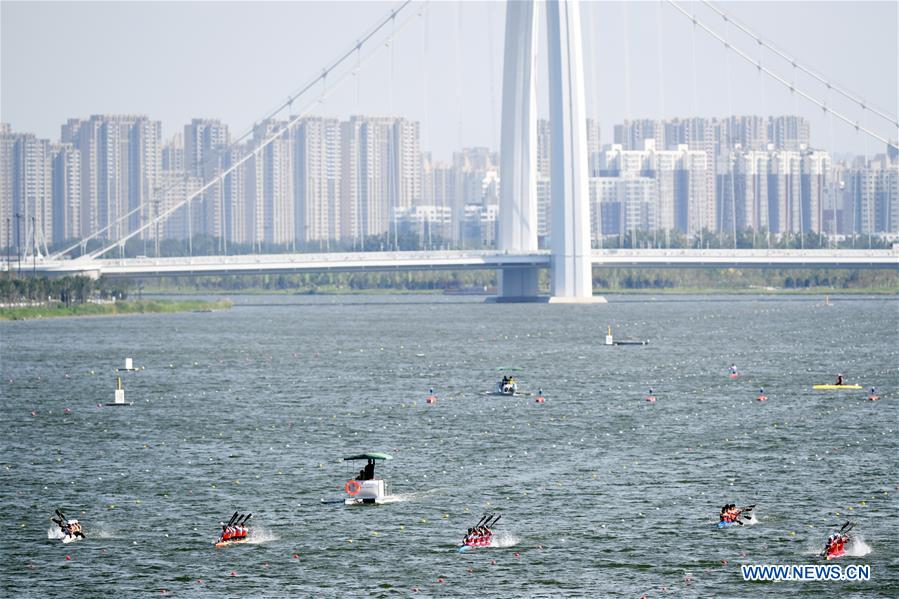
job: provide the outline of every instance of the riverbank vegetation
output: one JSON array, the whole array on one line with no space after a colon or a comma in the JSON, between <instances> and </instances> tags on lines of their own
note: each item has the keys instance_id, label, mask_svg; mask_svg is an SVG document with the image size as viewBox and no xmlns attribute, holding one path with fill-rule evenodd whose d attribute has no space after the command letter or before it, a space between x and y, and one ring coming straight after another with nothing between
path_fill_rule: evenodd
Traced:
<instances>
[{"instance_id":1,"label":"riverbank vegetation","mask_svg":"<svg viewBox=\"0 0 899 599\"><path fill-rule=\"evenodd\" d=\"M103 279L95 280L83 276L53 278L24 276L19 278L0 278L0 319L13 320L50 317L179 312L184 311L203 311L229 308L231 303L224 300L213 302L192 299L181 301L159 300L141 300L131 301L127 299L130 286L127 282Z\"/></svg>"},{"instance_id":2,"label":"riverbank vegetation","mask_svg":"<svg viewBox=\"0 0 899 599\"><path fill-rule=\"evenodd\" d=\"M694 293L899 293L899 278L894 270L814 269L605 269L595 268L593 272L594 291L598 293L637 293L641 292ZM321 273L315 274L182 277L141 281L136 285L145 293L277 293L300 294L406 293L496 293L496 272L492 270L454 271L390 273ZM544 269L541 273L540 286L545 294L549 288L549 273Z\"/></svg>"},{"instance_id":3,"label":"riverbank vegetation","mask_svg":"<svg viewBox=\"0 0 899 599\"><path fill-rule=\"evenodd\" d=\"M67 306L59 302L51 302L39 305L0 307L0 320L19 320L73 316L100 316L130 314L161 313L170 313L192 311L199 311L203 312L231 308L232 302L225 300L214 301L194 300L127 300L104 303L92 303L74 304Z\"/></svg>"}]
</instances>

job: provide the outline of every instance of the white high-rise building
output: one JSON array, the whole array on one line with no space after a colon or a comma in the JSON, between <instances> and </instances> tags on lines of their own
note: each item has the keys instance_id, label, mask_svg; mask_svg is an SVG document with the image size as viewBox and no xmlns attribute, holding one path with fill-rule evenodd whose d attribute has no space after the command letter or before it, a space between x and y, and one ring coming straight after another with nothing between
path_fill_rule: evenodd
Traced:
<instances>
[{"instance_id":1,"label":"white high-rise building","mask_svg":"<svg viewBox=\"0 0 899 599\"><path fill-rule=\"evenodd\" d=\"M224 178L222 183L224 211L223 217L224 223L224 242L226 251L230 243L243 244L253 244L252 227L253 217L252 206L247 200L247 165L245 164L230 171ZM246 147L241 146L225 151L223 158L223 169L227 170L244 156L247 151Z\"/></svg>"},{"instance_id":2,"label":"white high-rise building","mask_svg":"<svg viewBox=\"0 0 899 599\"><path fill-rule=\"evenodd\" d=\"M173 172L185 172L185 158L183 138L180 133L174 135L169 141L163 145L161 156L161 167L162 171Z\"/></svg>"},{"instance_id":3,"label":"white high-rise building","mask_svg":"<svg viewBox=\"0 0 899 599\"><path fill-rule=\"evenodd\" d=\"M295 223L295 238L301 243L335 240L341 238L341 181L342 177L341 162L341 127L337 119L311 117L302 119L292 132L294 161Z\"/></svg>"},{"instance_id":4,"label":"white high-rise building","mask_svg":"<svg viewBox=\"0 0 899 599\"><path fill-rule=\"evenodd\" d=\"M750 150L746 151L738 148L729 154L729 162L721 161L718 167L723 167L724 172L719 174L717 195L719 200L719 229L731 234L735 226L739 232L749 228L755 231L770 230L768 211L768 188L769 154L765 151Z\"/></svg>"},{"instance_id":5,"label":"white high-rise building","mask_svg":"<svg viewBox=\"0 0 899 599\"><path fill-rule=\"evenodd\" d=\"M348 121L341 123L341 158L343 175L341 185L343 234L346 238L362 240L367 237L386 234L395 244L397 231L391 216L399 209L407 208L422 200L421 177L421 158L418 123L391 117L352 116Z\"/></svg>"},{"instance_id":6,"label":"white high-rise building","mask_svg":"<svg viewBox=\"0 0 899 599\"><path fill-rule=\"evenodd\" d=\"M188 175L200 177L205 183L215 178L223 169L224 154L230 143L230 133L227 125L223 125L219 120L211 119L193 118L190 123L184 126L184 168ZM194 218L194 234L205 234L222 240L224 231L224 193L221 184L215 183L192 203Z\"/></svg>"},{"instance_id":7,"label":"white high-rise building","mask_svg":"<svg viewBox=\"0 0 899 599\"><path fill-rule=\"evenodd\" d=\"M599 246L602 236L607 235L619 235L640 230L647 231L657 229L659 205L657 183L656 179L631 172L615 177L591 177L590 182L591 216L591 237L595 245Z\"/></svg>"},{"instance_id":8,"label":"white high-rise building","mask_svg":"<svg viewBox=\"0 0 899 599\"><path fill-rule=\"evenodd\" d=\"M428 239L429 243L436 243L435 238L441 241L451 239L453 227L452 208L455 195L456 180L454 167L450 164L445 162L432 162L429 156L423 162L422 185L422 206L428 208L420 213L426 218L434 218L424 223L431 235Z\"/></svg>"},{"instance_id":9,"label":"white high-rise building","mask_svg":"<svg viewBox=\"0 0 899 599\"><path fill-rule=\"evenodd\" d=\"M292 243L295 239L292 149L285 122L270 120L258 125L254 131L253 146L258 148L264 140L281 132L271 143L254 151L254 157L247 161L246 187L247 199L253 207L252 240L258 247L262 243L270 245L283 245Z\"/></svg>"},{"instance_id":10,"label":"white high-rise building","mask_svg":"<svg viewBox=\"0 0 899 599\"><path fill-rule=\"evenodd\" d=\"M13 145L16 139L9 124L0 122L0 248L9 249L15 244L16 240L13 206Z\"/></svg>"},{"instance_id":11,"label":"white high-rise building","mask_svg":"<svg viewBox=\"0 0 899 599\"><path fill-rule=\"evenodd\" d=\"M52 157L53 231L53 238L56 243L80 238L82 229L80 220L81 216L81 153L71 144L53 144L51 148Z\"/></svg>"},{"instance_id":12,"label":"white high-rise building","mask_svg":"<svg viewBox=\"0 0 899 599\"><path fill-rule=\"evenodd\" d=\"M18 248L21 254L30 254L32 250L53 243L52 155L49 140L40 139L30 133L13 133L8 125L0 128L0 177L4 180L0 185L0 213L3 219L4 238Z\"/></svg>"},{"instance_id":13,"label":"white high-rise building","mask_svg":"<svg viewBox=\"0 0 899 599\"><path fill-rule=\"evenodd\" d=\"M634 180L624 190L632 200L630 204L622 204L623 220L634 225L626 229L645 227L651 229L677 229L692 237L704 228L714 229L714 206L707 193L707 157L704 151L689 149L687 145L681 144L674 150L657 150L654 139L644 139L644 150L626 150L618 143L601 153L599 173L604 177L622 177ZM652 207L637 207L649 188L656 196ZM636 178L652 178L657 183L651 188ZM610 226L614 220L607 220L602 218Z\"/></svg>"},{"instance_id":14,"label":"white high-rise building","mask_svg":"<svg viewBox=\"0 0 899 599\"><path fill-rule=\"evenodd\" d=\"M161 123L143 116L123 115L92 115L88 120L72 119L62 126L61 139L62 143L72 143L81 152L81 235L86 236L103 230L102 238L118 239L135 229L148 217L149 206L161 172Z\"/></svg>"}]
</instances>

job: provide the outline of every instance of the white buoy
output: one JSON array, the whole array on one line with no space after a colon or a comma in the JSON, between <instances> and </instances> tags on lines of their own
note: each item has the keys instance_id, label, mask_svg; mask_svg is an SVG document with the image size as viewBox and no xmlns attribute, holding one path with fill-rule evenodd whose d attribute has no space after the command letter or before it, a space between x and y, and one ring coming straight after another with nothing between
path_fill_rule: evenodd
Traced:
<instances>
[{"instance_id":1,"label":"white buoy","mask_svg":"<svg viewBox=\"0 0 899 599\"><path fill-rule=\"evenodd\" d=\"M117 377L117 380L115 392L115 404L125 404L124 390L122 381L121 377ZM129 358L126 362L126 364L131 361Z\"/></svg>"},{"instance_id":2,"label":"white buoy","mask_svg":"<svg viewBox=\"0 0 899 599\"><path fill-rule=\"evenodd\" d=\"M116 380L116 388L114 394L114 402L105 405L112 406L119 406L132 405L133 402L126 402L125 399L123 384L121 377L117 375Z\"/></svg>"},{"instance_id":3,"label":"white buoy","mask_svg":"<svg viewBox=\"0 0 899 599\"><path fill-rule=\"evenodd\" d=\"M605 345L609 346L613 345L613 338L611 326L609 326L607 331L607 335L605 337Z\"/></svg>"}]
</instances>

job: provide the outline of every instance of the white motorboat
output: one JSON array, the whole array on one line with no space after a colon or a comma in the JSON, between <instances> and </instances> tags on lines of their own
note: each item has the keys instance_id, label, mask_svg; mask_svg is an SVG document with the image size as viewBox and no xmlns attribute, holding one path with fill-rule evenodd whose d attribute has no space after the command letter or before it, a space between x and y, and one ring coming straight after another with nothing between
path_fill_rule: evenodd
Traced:
<instances>
[{"instance_id":1,"label":"white motorboat","mask_svg":"<svg viewBox=\"0 0 899 599\"><path fill-rule=\"evenodd\" d=\"M346 482L344 489L348 496L345 500L345 505L381 504L390 503L398 500L396 496L390 495L387 483L383 478L375 476L375 465L377 461L384 461L394 459L389 454L377 452L369 452L345 457L343 461L356 461L365 460L366 464L355 477Z\"/></svg>"}]
</instances>

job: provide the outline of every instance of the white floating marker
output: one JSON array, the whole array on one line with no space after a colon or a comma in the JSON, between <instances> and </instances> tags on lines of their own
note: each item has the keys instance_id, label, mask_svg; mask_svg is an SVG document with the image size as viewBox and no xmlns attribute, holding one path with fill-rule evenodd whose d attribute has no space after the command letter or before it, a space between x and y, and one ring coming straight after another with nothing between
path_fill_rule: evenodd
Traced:
<instances>
[{"instance_id":1,"label":"white floating marker","mask_svg":"<svg viewBox=\"0 0 899 599\"><path fill-rule=\"evenodd\" d=\"M123 384L121 377L117 376L116 379L116 388L114 394L114 402L105 404L111 406L129 406L133 404L133 402L126 402L125 399Z\"/></svg>"},{"instance_id":2,"label":"white floating marker","mask_svg":"<svg viewBox=\"0 0 899 599\"><path fill-rule=\"evenodd\" d=\"M133 366L133 359L129 357L126 357L125 360L124 368L116 369L119 371L134 371L139 370Z\"/></svg>"}]
</instances>

